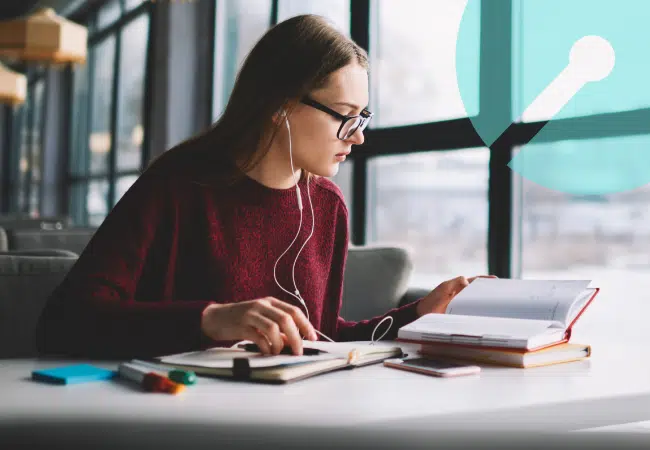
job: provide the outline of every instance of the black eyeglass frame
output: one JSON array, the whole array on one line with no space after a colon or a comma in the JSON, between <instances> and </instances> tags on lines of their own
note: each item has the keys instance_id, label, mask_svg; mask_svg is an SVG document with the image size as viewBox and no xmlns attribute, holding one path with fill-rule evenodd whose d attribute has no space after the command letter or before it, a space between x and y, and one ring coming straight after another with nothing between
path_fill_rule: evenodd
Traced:
<instances>
[{"instance_id":1,"label":"black eyeglass frame","mask_svg":"<svg viewBox=\"0 0 650 450\"><path fill-rule=\"evenodd\" d=\"M337 139L342 140L348 139L351 137L360 129L365 129L368 123L373 116L373 113L364 108L359 115L349 116L343 115L320 103L314 100L308 96L304 96L301 101L302 103L315 108L330 115L331 116L341 121L341 124L337 132ZM349 120L358 119L356 118L361 118L358 126L349 132L349 136L342 138L340 135L343 128Z\"/></svg>"}]
</instances>

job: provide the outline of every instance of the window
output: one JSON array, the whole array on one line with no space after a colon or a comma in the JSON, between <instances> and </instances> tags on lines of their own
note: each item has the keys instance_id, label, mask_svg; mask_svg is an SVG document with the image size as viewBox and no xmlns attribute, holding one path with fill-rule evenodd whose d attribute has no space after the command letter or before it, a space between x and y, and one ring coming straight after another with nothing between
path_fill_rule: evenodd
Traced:
<instances>
[{"instance_id":1,"label":"window","mask_svg":"<svg viewBox=\"0 0 650 450\"><path fill-rule=\"evenodd\" d=\"M26 102L15 110L14 120L15 118L14 128L17 132L12 152L15 156L12 162L12 170L9 197L11 201L9 210L15 213L29 215L35 217L40 216L40 197L42 181L42 132L44 120L45 108L44 103L46 76L45 71L37 71L28 74L29 83Z\"/></svg>"},{"instance_id":2,"label":"window","mask_svg":"<svg viewBox=\"0 0 650 450\"><path fill-rule=\"evenodd\" d=\"M126 26L122 32L122 46L120 66L121 70L118 90L119 94L117 119L118 123L117 130L116 161L117 171L138 170L142 163L142 147L144 134L143 113L144 88L149 21L149 17L145 15L138 18Z\"/></svg>"},{"instance_id":3,"label":"window","mask_svg":"<svg viewBox=\"0 0 650 450\"><path fill-rule=\"evenodd\" d=\"M97 175L107 175L109 168L109 155L112 137L111 132L112 88L112 82L114 77L116 36L109 36L106 40L91 50L91 56L94 67L92 79L93 87L91 94L91 127L88 145L90 152L90 174Z\"/></svg>"},{"instance_id":4,"label":"window","mask_svg":"<svg viewBox=\"0 0 650 450\"><path fill-rule=\"evenodd\" d=\"M145 125L143 116L146 80L146 66L150 20L149 9L144 7L137 14L124 17L120 2L108 2L89 20L95 23L94 33L89 36L89 53L88 64L76 66L72 75L73 97L73 117L78 118L71 125L71 154L69 166L70 182L70 215L77 225L99 225L137 177L143 165ZM128 2L127 7L137 7L136 2ZM108 35L105 27L111 25Z\"/></svg>"},{"instance_id":5,"label":"window","mask_svg":"<svg viewBox=\"0 0 650 450\"><path fill-rule=\"evenodd\" d=\"M650 263L650 185L645 184L635 189L615 194L596 196L569 195L545 188L518 176L521 192L521 214L518 218L521 232L521 277L529 279L588 279L605 292L615 293L611 300L623 303L641 317L645 317L650 311L645 300L645 293ZM527 144L541 150L561 146L575 153L582 153L597 150L599 145L625 152L650 148L650 136L645 135L540 144ZM624 312L612 309L615 305L595 301L588 314L588 319L578 322L576 331L585 332L590 336L597 336ZM621 326L616 330L625 337L636 340L634 327ZM617 171L608 170L602 175L612 174Z\"/></svg>"},{"instance_id":6,"label":"window","mask_svg":"<svg viewBox=\"0 0 650 450\"><path fill-rule=\"evenodd\" d=\"M557 77L568 64L571 48L578 39L588 35L598 35L608 40L615 51L615 66L611 73L603 80L585 85L555 117L556 119L650 107L650 90L636 87L646 86L650 75L650 60L639 56L647 53L647 13L647 2L643 0L627 0L624 7L613 7L609 0L574 0L567 2L545 1L541 2L514 0L513 24L519 32L513 33L515 47L513 70L513 80L516 87L515 98L520 107L514 110L513 120ZM522 118L527 122L549 120L549 116L541 111L538 115Z\"/></svg>"},{"instance_id":7,"label":"window","mask_svg":"<svg viewBox=\"0 0 650 450\"><path fill-rule=\"evenodd\" d=\"M485 147L455 151L441 151L374 158L369 164L368 242L393 243L412 248L415 267L411 285L430 288L435 286L436 282L460 275L481 274L487 272L487 188L489 153Z\"/></svg>"},{"instance_id":8,"label":"window","mask_svg":"<svg viewBox=\"0 0 650 450\"><path fill-rule=\"evenodd\" d=\"M522 274L527 277L554 276L560 273L565 277L584 272L595 272L601 277L615 276L622 282L627 272L631 274L638 270L650 268L650 230L648 226L650 215L650 186L646 184L636 189L621 193L599 196L569 195L545 188L520 176L522 197ZM617 151L623 152L633 149L650 148L650 136L636 136L527 145L542 150L562 146L577 154L597 150L598 145L616 146ZM600 175L593 169L592 177L606 176L613 171L604 170Z\"/></svg>"},{"instance_id":9,"label":"window","mask_svg":"<svg viewBox=\"0 0 650 450\"><path fill-rule=\"evenodd\" d=\"M372 13L370 54L372 91L371 95L372 109L375 114L371 127L386 127L467 117L478 114L478 75L480 26L478 8L467 9L468 16L463 17L467 1L449 0L374 0L371 4ZM466 39L469 44L462 47L462 54L456 55L457 37L461 19L465 31L471 33ZM457 71L464 76L464 100L460 95L457 78Z\"/></svg>"},{"instance_id":10,"label":"window","mask_svg":"<svg viewBox=\"0 0 650 450\"><path fill-rule=\"evenodd\" d=\"M99 10L97 14L96 24L97 28L103 28L110 25L116 21L120 17L121 13L121 9L120 0L109 0L104 7Z\"/></svg>"},{"instance_id":11,"label":"window","mask_svg":"<svg viewBox=\"0 0 650 450\"><path fill-rule=\"evenodd\" d=\"M125 0L125 7L127 11L135 8L147 0Z\"/></svg>"},{"instance_id":12,"label":"window","mask_svg":"<svg viewBox=\"0 0 650 450\"><path fill-rule=\"evenodd\" d=\"M247 54L269 27L271 20L271 0L226 0L217 2L215 18L214 75L213 81L214 91L212 108L214 120L220 116L227 102L235 82L236 76Z\"/></svg>"},{"instance_id":13,"label":"window","mask_svg":"<svg viewBox=\"0 0 650 450\"><path fill-rule=\"evenodd\" d=\"M305 14L315 14L323 16L330 20L333 24L336 27L346 35L350 36L350 0L278 0L278 22L280 22L294 16Z\"/></svg>"}]
</instances>

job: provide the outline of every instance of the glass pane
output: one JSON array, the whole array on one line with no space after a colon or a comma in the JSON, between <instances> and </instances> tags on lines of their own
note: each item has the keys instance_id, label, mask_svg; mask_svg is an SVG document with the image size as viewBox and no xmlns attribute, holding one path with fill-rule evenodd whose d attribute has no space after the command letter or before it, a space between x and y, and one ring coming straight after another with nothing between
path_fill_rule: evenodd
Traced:
<instances>
[{"instance_id":1,"label":"glass pane","mask_svg":"<svg viewBox=\"0 0 650 450\"><path fill-rule=\"evenodd\" d=\"M607 40L615 52L615 66L605 79L585 84L555 116L551 107L545 107L523 117L524 121L537 121L635 109L650 106L650 92L647 88L647 81L650 77L650 59L638 56L647 54L647 45L650 34L647 26L648 2L644 0L628 0L619 6L609 0L535 1L514 0L513 24L518 31L514 33L513 72L515 107L512 120L517 119L533 101L568 65L571 48L576 41L587 35L597 35ZM548 104L561 108L564 101L556 94L550 93L551 99L558 98L555 102L551 100Z\"/></svg>"},{"instance_id":2,"label":"glass pane","mask_svg":"<svg viewBox=\"0 0 650 450\"><path fill-rule=\"evenodd\" d=\"M107 180L94 180L89 183L86 198L87 222L89 226L99 226L103 221L109 211L108 202L108 194L109 184Z\"/></svg>"},{"instance_id":3,"label":"glass pane","mask_svg":"<svg viewBox=\"0 0 650 450\"><path fill-rule=\"evenodd\" d=\"M409 247L413 253L415 267L410 285L433 289L440 281L462 275L469 276L487 273L488 185L489 150L484 148L442 151L374 158L369 164L369 215L368 242L393 243Z\"/></svg>"},{"instance_id":4,"label":"glass pane","mask_svg":"<svg viewBox=\"0 0 650 450\"><path fill-rule=\"evenodd\" d=\"M17 196L15 205L16 207L15 212L24 213L26 209L27 201L27 190L25 185L22 184L18 186L16 193Z\"/></svg>"},{"instance_id":5,"label":"glass pane","mask_svg":"<svg viewBox=\"0 0 650 450\"><path fill-rule=\"evenodd\" d=\"M111 127L112 88L114 72L115 42L115 37L111 36L93 50L94 66L93 88L91 94L92 111L91 116L91 131L88 143L90 151L90 172L94 174L108 172L109 153L111 142L110 125Z\"/></svg>"},{"instance_id":6,"label":"glass pane","mask_svg":"<svg viewBox=\"0 0 650 450\"><path fill-rule=\"evenodd\" d=\"M73 86L72 116L75 120L71 120L71 150L69 164L69 170L72 175L87 175L89 170L88 125L89 96L88 87L88 64L82 65L75 65L72 76Z\"/></svg>"},{"instance_id":7,"label":"glass pane","mask_svg":"<svg viewBox=\"0 0 650 450\"><path fill-rule=\"evenodd\" d=\"M121 9L119 0L111 0L98 11L97 15L96 28L102 28L116 21L120 17L121 13Z\"/></svg>"},{"instance_id":8,"label":"glass pane","mask_svg":"<svg viewBox=\"0 0 650 450\"><path fill-rule=\"evenodd\" d=\"M548 189L521 177L516 177L521 186L521 249L522 279L593 279L592 285L612 294L607 298L610 302L595 300L581 320L577 322L573 336L581 342L581 336L588 336L590 343L596 344L595 339L609 339L612 335L602 330L615 330L616 338L632 339L639 330L624 325L631 322L633 316L644 317L650 314L650 303L646 300L650 266L650 184L624 192L599 196L575 196ZM610 139L612 147L616 141L618 151L624 151L628 148L650 148L650 135ZM573 146L575 153L588 151L602 139L574 142Z\"/></svg>"},{"instance_id":9,"label":"glass pane","mask_svg":"<svg viewBox=\"0 0 650 450\"><path fill-rule=\"evenodd\" d=\"M279 22L294 16L304 14L316 14L324 16L333 22L334 25L347 35L350 36L350 0L279 0L278 7L278 22Z\"/></svg>"},{"instance_id":10,"label":"glass pane","mask_svg":"<svg viewBox=\"0 0 650 450\"><path fill-rule=\"evenodd\" d=\"M19 212L25 212L28 203L27 194L27 185L29 182L30 160L30 139L31 135L30 122L30 118L34 109L34 103L32 98L28 98L23 107L20 119L21 120L20 137L20 144L18 153L19 157L18 162L17 193L18 192L16 207ZM30 90L27 95L33 94L33 90Z\"/></svg>"},{"instance_id":11,"label":"glass pane","mask_svg":"<svg viewBox=\"0 0 650 450\"><path fill-rule=\"evenodd\" d=\"M138 6L144 2L144 0L125 0L125 7L126 11L133 9Z\"/></svg>"},{"instance_id":12,"label":"glass pane","mask_svg":"<svg viewBox=\"0 0 650 450\"><path fill-rule=\"evenodd\" d=\"M271 0L226 0L217 2L217 12L215 16L215 22L214 79L213 117L216 121L226 105L234 84L237 73L247 54L269 27L271 7Z\"/></svg>"},{"instance_id":13,"label":"glass pane","mask_svg":"<svg viewBox=\"0 0 650 450\"><path fill-rule=\"evenodd\" d=\"M468 17L462 17L468 0L382 0L372 2L371 36L373 37L371 49L371 110L376 114L370 126L385 127L452 119L477 115L478 108L480 11L476 8L468 9ZM457 41L461 17L463 21L464 38L457 57ZM463 97L461 98L457 77L457 71L463 75Z\"/></svg>"},{"instance_id":14,"label":"glass pane","mask_svg":"<svg viewBox=\"0 0 650 450\"><path fill-rule=\"evenodd\" d=\"M116 158L117 170L139 169L141 165L142 147L144 133L143 122L143 104L145 84L146 54L149 29L149 15L142 15L127 26L122 32L119 86L118 115Z\"/></svg>"},{"instance_id":15,"label":"glass pane","mask_svg":"<svg viewBox=\"0 0 650 450\"><path fill-rule=\"evenodd\" d=\"M117 179L115 191L115 200L114 205L118 203L123 196L138 178L138 175L131 175L127 176L118 177Z\"/></svg>"},{"instance_id":16,"label":"glass pane","mask_svg":"<svg viewBox=\"0 0 650 450\"><path fill-rule=\"evenodd\" d=\"M40 214L40 184L32 183L30 187L30 196L29 200L28 211L31 217L38 217Z\"/></svg>"},{"instance_id":17,"label":"glass pane","mask_svg":"<svg viewBox=\"0 0 650 450\"><path fill-rule=\"evenodd\" d=\"M41 180L42 145L42 139L41 134L44 118L44 96L45 80L41 79L35 83L33 90L33 111L31 131L32 135L31 140L31 182L37 182Z\"/></svg>"},{"instance_id":18,"label":"glass pane","mask_svg":"<svg viewBox=\"0 0 650 450\"><path fill-rule=\"evenodd\" d=\"M88 184L85 182L78 182L70 185L69 198L69 216L71 217L72 221L75 226L87 226L86 198L88 194Z\"/></svg>"}]
</instances>

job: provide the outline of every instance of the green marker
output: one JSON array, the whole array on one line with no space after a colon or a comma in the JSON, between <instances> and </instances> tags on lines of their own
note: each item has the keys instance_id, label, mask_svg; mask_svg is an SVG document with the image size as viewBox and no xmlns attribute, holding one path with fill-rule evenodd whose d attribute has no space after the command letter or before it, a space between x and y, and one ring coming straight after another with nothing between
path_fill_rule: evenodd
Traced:
<instances>
[{"instance_id":1,"label":"green marker","mask_svg":"<svg viewBox=\"0 0 650 450\"><path fill-rule=\"evenodd\" d=\"M171 380L181 384L190 385L195 384L197 379L196 374L192 371L182 370L178 369L174 369L169 372L168 376Z\"/></svg>"}]
</instances>

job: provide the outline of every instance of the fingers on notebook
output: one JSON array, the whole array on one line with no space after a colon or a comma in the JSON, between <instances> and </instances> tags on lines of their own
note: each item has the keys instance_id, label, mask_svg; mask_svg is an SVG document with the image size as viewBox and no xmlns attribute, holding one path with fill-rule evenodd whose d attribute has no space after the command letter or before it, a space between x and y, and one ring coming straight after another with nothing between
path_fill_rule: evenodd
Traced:
<instances>
[{"instance_id":1,"label":"fingers on notebook","mask_svg":"<svg viewBox=\"0 0 650 450\"><path fill-rule=\"evenodd\" d=\"M283 340L280 334L280 327L272 317L272 313L265 309L264 311L250 314L251 325L259 331L259 333L263 335L270 345L270 350L268 353L278 354L282 350L283 344Z\"/></svg>"},{"instance_id":2,"label":"fingers on notebook","mask_svg":"<svg viewBox=\"0 0 650 450\"><path fill-rule=\"evenodd\" d=\"M244 336L242 337L246 340L249 340L253 342L257 345L260 350L262 354L271 354L271 349L270 345L265 335L263 335L260 331L253 327L249 327Z\"/></svg>"},{"instance_id":3,"label":"fingers on notebook","mask_svg":"<svg viewBox=\"0 0 650 450\"><path fill-rule=\"evenodd\" d=\"M283 308L272 306L264 312L265 316L273 321L274 325L271 331L274 336L277 333L279 344L276 348L276 340L272 341L273 346L272 350L274 354L278 354L282 351L284 343L280 333L284 333L287 337L287 344L291 347L294 354L298 355L302 355L302 339L297 325L292 315L291 315Z\"/></svg>"},{"instance_id":4,"label":"fingers on notebook","mask_svg":"<svg viewBox=\"0 0 650 450\"><path fill-rule=\"evenodd\" d=\"M300 332L301 336L304 336L311 340L317 340L318 338L313 327L301 309L297 307L275 299L271 301L274 306L284 311L292 317Z\"/></svg>"}]
</instances>

